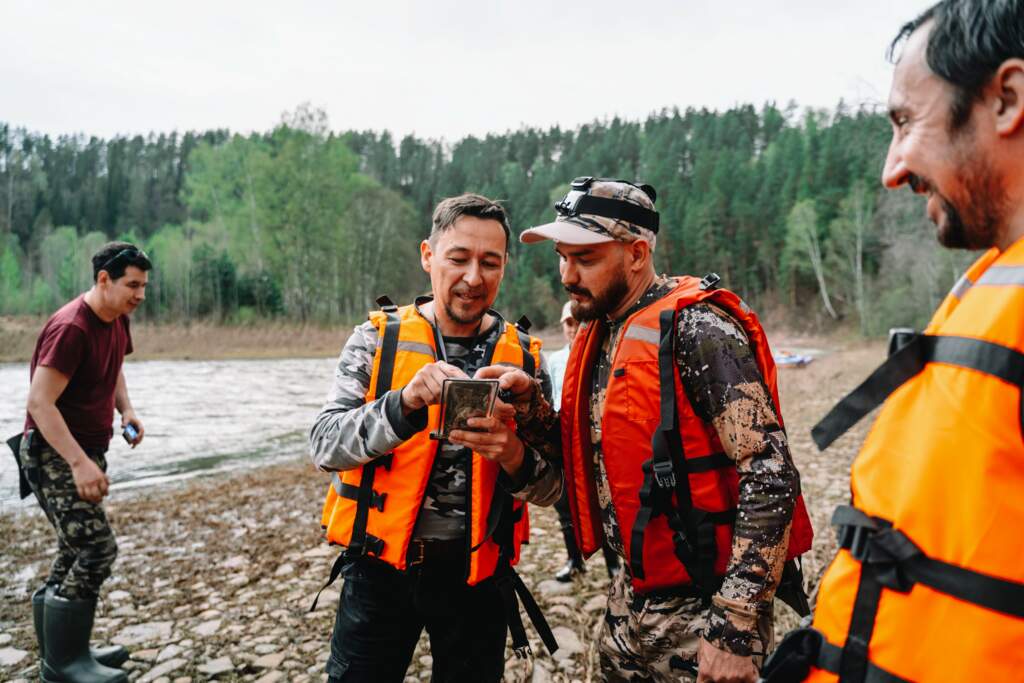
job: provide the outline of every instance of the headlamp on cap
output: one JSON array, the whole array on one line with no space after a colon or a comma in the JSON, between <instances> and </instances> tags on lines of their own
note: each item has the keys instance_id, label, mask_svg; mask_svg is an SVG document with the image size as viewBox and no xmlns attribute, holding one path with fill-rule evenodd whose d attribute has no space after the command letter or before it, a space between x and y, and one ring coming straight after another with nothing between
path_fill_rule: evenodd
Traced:
<instances>
[{"instance_id":1,"label":"headlamp on cap","mask_svg":"<svg viewBox=\"0 0 1024 683\"><path fill-rule=\"evenodd\" d=\"M572 181L570 190L554 207L559 216L567 218L588 214L627 222L658 233L660 220L657 212L624 200L596 196L589 194L588 190L593 183L602 181L626 183L643 191L653 203L656 198L656 192L652 186L645 184L638 184L627 181L588 177L579 177Z\"/></svg>"}]
</instances>

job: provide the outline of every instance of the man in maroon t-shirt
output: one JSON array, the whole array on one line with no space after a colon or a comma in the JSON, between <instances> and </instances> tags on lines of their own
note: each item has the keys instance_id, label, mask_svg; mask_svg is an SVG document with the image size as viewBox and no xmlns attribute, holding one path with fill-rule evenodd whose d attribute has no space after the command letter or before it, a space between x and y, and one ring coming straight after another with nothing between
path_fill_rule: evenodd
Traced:
<instances>
[{"instance_id":1,"label":"man in maroon t-shirt","mask_svg":"<svg viewBox=\"0 0 1024 683\"><path fill-rule=\"evenodd\" d=\"M45 680L126 682L125 673L115 668L128 658L124 648L89 649L89 644L97 598L102 582L109 576L117 551L116 541L101 504L109 489L105 456L111 438L114 408L121 414L121 424L133 448L141 442L145 431L130 402L122 369L124 356L132 351L128 316L144 299L151 263L143 252L129 243L111 242L92 257L95 286L59 309L48 321L39 335L31 363L26 423L19 455L26 478L57 534L58 551L46 583L33 596L33 611Z\"/></svg>"}]
</instances>

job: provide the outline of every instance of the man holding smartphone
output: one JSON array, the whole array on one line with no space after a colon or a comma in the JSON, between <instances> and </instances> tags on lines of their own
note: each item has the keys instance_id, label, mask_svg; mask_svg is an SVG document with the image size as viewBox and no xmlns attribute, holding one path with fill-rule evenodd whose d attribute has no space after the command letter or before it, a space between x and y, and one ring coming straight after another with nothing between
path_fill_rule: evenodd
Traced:
<instances>
[{"instance_id":1,"label":"man holding smartphone","mask_svg":"<svg viewBox=\"0 0 1024 683\"><path fill-rule=\"evenodd\" d=\"M525 501L550 506L561 492L561 470L523 445L509 424L513 409L499 401L493 415L468 419L469 429L454 429L443 442L429 439L438 428L444 380L471 378L479 368L496 363L517 367L551 387L540 357L540 342L492 310L508 259L509 223L504 208L483 196L468 194L443 200L434 211L430 236L421 243L421 266L430 276L431 294L401 308L382 297L370 320L356 328L342 350L328 398L309 435L312 460L321 470L334 473L320 520L329 542L346 547L331 574L345 576L327 669L330 681L402 681L423 628L430 634L433 681L500 682L504 670L506 633L511 630L513 648L520 652L527 648L516 597L532 602L512 568L528 532ZM534 622L544 637L543 619Z\"/></svg>"},{"instance_id":2,"label":"man holding smartphone","mask_svg":"<svg viewBox=\"0 0 1024 683\"><path fill-rule=\"evenodd\" d=\"M125 242L109 242L92 257L94 286L62 307L50 318L39 335L31 362L26 422L19 455L24 473L37 499L57 533L58 550L45 585L33 594L33 613L42 662L41 669L45 680L124 682L128 677L116 668L128 658L124 648L90 649L89 643L100 586L110 573L118 548L101 503L109 490L105 456L111 436L114 408L121 414L121 425L133 448L143 440L144 429L131 404L122 368L124 355L133 352L128 317L144 299L151 262L141 250Z\"/></svg>"}]
</instances>

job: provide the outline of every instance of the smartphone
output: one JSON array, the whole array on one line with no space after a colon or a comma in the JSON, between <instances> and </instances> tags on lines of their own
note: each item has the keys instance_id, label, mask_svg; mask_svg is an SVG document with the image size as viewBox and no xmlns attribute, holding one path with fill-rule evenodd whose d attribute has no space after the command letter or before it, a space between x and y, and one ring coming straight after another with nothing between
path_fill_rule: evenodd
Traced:
<instances>
[{"instance_id":1,"label":"smartphone","mask_svg":"<svg viewBox=\"0 0 1024 683\"><path fill-rule=\"evenodd\" d=\"M467 423L468 419L474 417L485 417L491 415L498 392L498 380L456 379L448 378L442 381L440 428L438 432L431 433L431 438L445 440L452 430L473 430Z\"/></svg>"},{"instance_id":2,"label":"smartphone","mask_svg":"<svg viewBox=\"0 0 1024 683\"><path fill-rule=\"evenodd\" d=\"M126 442L133 445L139 434L135 427L130 423L125 426L122 435Z\"/></svg>"}]
</instances>

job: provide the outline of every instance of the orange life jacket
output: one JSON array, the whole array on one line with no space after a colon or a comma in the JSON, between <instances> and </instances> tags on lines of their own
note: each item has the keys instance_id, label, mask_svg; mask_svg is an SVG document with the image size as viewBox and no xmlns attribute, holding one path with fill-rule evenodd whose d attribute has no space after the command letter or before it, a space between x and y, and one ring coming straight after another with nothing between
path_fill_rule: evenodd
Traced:
<instances>
[{"instance_id":1,"label":"orange life jacket","mask_svg":"<svg viewBox=\"0 0 1024 683\"><path fill-rule=\"evenodd\" d=\"M705 300L725 310L743 326L781 421L776 383L776 370L763 329L756 316L737 295L692 277L680 277L673 291L626 319L611 365L600 428L604 460L611 496L635 590L642 593L684 586L698 586L706 595L714 591L729 562L738 494L738 480L734 462L725 455L714 427L697 416L681 383L672 350L673 331L678 310ZM587 557L603 545L604 535L594 478L594 459L590 434L590 396L594 366L606 323L597 320L582 327L573 343L563 384L561 420L566 486L579 547ZM811 548L812 529L801 497L794 512L788 559Z\"/></svg>"},{"instance_id":2,"label":"orange life jacket","mask_svg":"<svg viewBox=\"0 0 1024 683\"><path fill-rule=\"evenodd\" d=\"M440 442L428 437L439 425L440 407L435 405L428 408L428 426L388 454L361 467L334 475L323 506L321 522L329 542L346 546L350 553L372 555L400 570L406 570L408 549ZM526 503L513 499L496 484L500 466L473 452L468 474L469 494L467 501L467 544L469 560L466 581L472 586L494 574L502 551L494 536L499 519L516 520L511 527L511 538L504 539L511 549L510 564L518 562L520 545L528 540L529 526ZM389 306L370 315L380 340L374 355L367 402L383 396L389 389L405 387L421 367L438 360L438 332L413 304L400 308ZM486 364L506 364L524 368L531 376L540 365L540 341L501 320L502 330Z\"/></svg>"},{"instance_id":3,"label":"orange life jacket","mask_svg":"<svg viewBox=\"0 0 1024 683\"><path fill-rule=\"evenodd\" d=\"M832 522L840 529L840 549L822 580L813 628L798 637L814 640L818 651L808 681L1010 681L1024 678L1024 411L1024 243L1023 239L1004 252L989 251L975 263L942 304L924 333L900 350L816 426L814 436L822 448L884 399L885 403L851 469L852 505L839 508Z\"/></svg>"}]
</instances>

